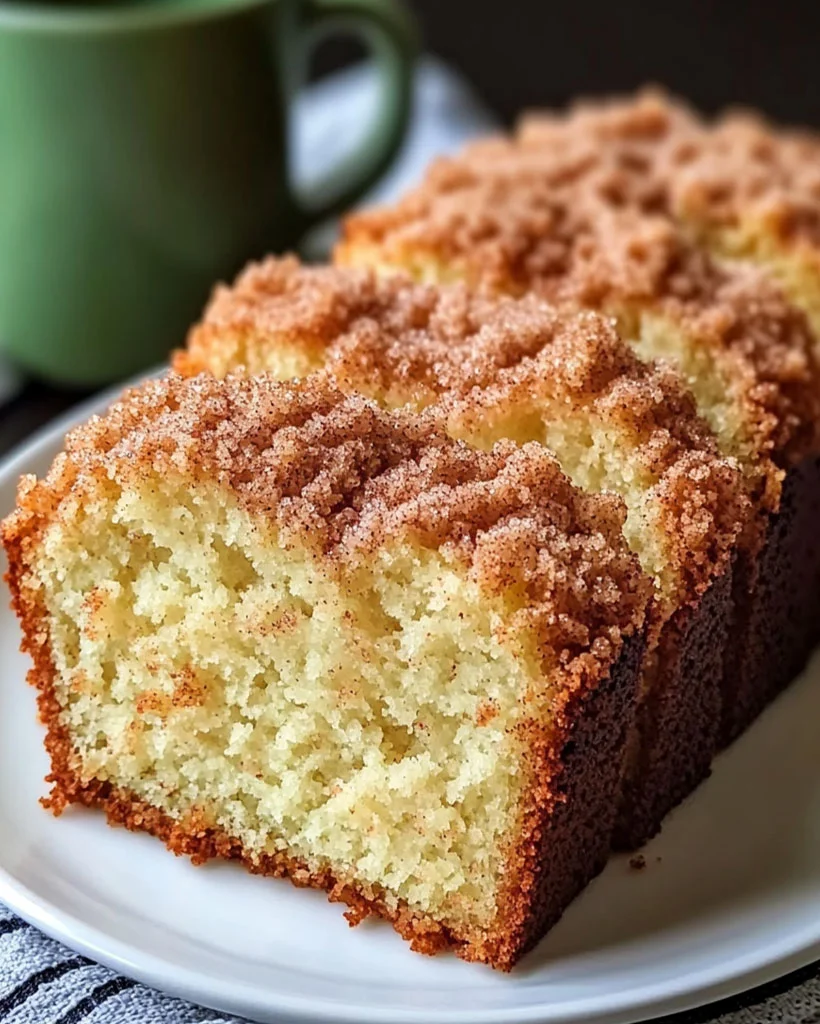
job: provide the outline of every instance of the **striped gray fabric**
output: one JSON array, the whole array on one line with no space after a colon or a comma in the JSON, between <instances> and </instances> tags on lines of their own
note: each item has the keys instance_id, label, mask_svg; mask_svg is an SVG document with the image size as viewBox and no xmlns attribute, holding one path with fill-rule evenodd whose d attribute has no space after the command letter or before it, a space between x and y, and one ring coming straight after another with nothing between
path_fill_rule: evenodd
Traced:
<instances>
[{"instance_id":1,"label":"striped gray fabric","mask_svg":"<svg viewBox=\"0 0 820 1024\"><path fill-rule=\"evenodd\" d=\"M5 1024L240 1024L236 1018L184 1003L125 978L45 937L0 904L0 1023Z\"/></svg>"},{"instance_id":2,"label":"striped gray fabric","mask_svg":"<svg viewBox=\"0 0 820 1024\"><path fill-rule=\"evenodd\" d=\"M47 938L0 905L0 1024L248 1024L240 1019L186 1003L124 978ZM820 964L745 995L701 1010L664 1018L662 1024L818 1024L820 1020Z\"/></svg>"}]
</instances>

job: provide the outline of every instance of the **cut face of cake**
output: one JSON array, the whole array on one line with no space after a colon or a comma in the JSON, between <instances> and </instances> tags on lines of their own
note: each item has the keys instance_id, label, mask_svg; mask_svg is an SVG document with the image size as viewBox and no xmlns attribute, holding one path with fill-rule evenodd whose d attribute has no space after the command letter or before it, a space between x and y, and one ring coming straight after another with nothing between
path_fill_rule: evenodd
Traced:
<instances>
[{"instance_id":1,"label":"cut face of cake","mask_svg":"<svg viewBox=\"0 0 820 1024\"><path fill-rule=\"evenodd\" d=\"M696 153L717 151L712 141L723 129L708 130L685 111L652 103L581 108L567 117L527 122L517 136L476 143L459 156L438 162L421 185L391 207L355 215L349 220L337 260L390 272L399 269L425 280L463 279L475 288L518 294L532 292L561 304L604 311L618 319L621 336L644 358L659 359L676 367L696 398L699 413L713 429L722 453L738 459L759 517L739 548L733 599L739 619L725 674L730 689L724 702L723 743L734 738L801 669L820 634L814 607L820 586L820 554L811 524L820 512L820 472L817 465L820 391L819 344L811 329L812 293L785 282L784 271L768 258L713 245L685 214L677 193L696 192ZM768 151L780 150L780 136L770 136ZM813 208L820 219L820 199Z\"/></svg>"},{"instance_id":2,"label":"cut face of cake","mask_svg":"<svg viewBox=\"0 0 820 1024\"><path fill-rule=\"evenodd\" d=\"M721 710L723 676L721 658L731 615L728 587L735 542L748 521L743 479L735 465L719 455L715 439L674 371L642 362L605 319L595 314L560 314L535 296L517 299L477 294L463 286L418 285L402 275L379 276L367 269L301 267L295 260L271 260L247 270L232 289L219 288L202 322L191 333L188 350L177 355L176 366L183 373L267 372L286 379L297 365L305 372L319 370L347 393L368 395L383 405L426 409L451 435L485 450L501 439L547 446L574 483L588 491L618 494L626 504L625 538L655 584L640 710L631 740L625 815L645 837L712 762ZM659 705L657 682L662 679L665 698Z\"/></svg>"},{"instance_id":3,"label":"cut face of cake","mask_svg":"<svg viewBox=\"0 0 820 1024\"><path fill-rule=\"evenodd\" d=\"M185 380L173 374L127 394L110 412L73 432L45 480L22 480L18 508L2 525L11 585L48 734L54 811L73 801L103 807L113 820L154 832L178 853L243 859L254 871L285 875L350 904L353 921L376 911L423 952L453 944L460 956L508 969L541 935L607 858L641 656L643 624L652 587L621 535L626 511L620 499L577 491L542 446L502 443L482 452L448 438L425 415L389 413L316 377L303 384L278 384L271 378Z\"/></svg>"}]
</instances>

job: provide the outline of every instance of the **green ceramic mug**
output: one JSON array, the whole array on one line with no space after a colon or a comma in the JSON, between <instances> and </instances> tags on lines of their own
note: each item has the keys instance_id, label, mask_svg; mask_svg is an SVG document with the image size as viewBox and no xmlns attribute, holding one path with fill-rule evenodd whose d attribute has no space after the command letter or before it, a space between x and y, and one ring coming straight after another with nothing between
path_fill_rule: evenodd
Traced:
<instances>
[{"instance_id":1,"label":"green ceramic mug","mask_svg":"<svg viewBox=\"0 0 820 1024\"><path fill-rule=\"evenodd\" d=\"M90 6L9 4L0 1L0 349L30 371L64 385L94 385L122 377L164 358L199 312L214 281L232 275L245 260L294 245L307 228L352 203L384 172L402 140L409 112L414 33L400 0L135 0ZM288 114L303 77L308 53L319 37L336 31L362 36L380 68L380 109L362 145L341 167L332 168L308 196L289 177Z\"/></svg>"}]
</instances>

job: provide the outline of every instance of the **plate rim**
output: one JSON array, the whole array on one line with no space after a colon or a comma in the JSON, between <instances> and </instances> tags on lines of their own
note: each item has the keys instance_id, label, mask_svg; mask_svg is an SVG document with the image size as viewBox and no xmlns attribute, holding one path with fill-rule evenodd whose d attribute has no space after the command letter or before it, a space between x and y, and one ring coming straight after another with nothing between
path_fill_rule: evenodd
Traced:
<instances>
[{"instance_id":1,"label":"plate rim","mask_svg":"<svg viewBox=\"0 0 820 1024\"><path fill-rule=\"evenodd\" d=\"M820 960L820 919L735 959L717 961L712 967L681 975L676 982L648 983L611 996L597 995L562 1003L555 1013L548 1004L478 1010L441 1010L365 1005L268 991L263 1002L249 996L243 999L242 988L253 994L260 990L210 977L182 964L168 963L146 950L111 935L41 897L12 874L0 861L0 899L18 916L53 939L119 973L171 995L222 1012L240 1016L286 1022L332 1022L338 1024L429 1024L434 1019L441 1024L630 1024L701 1007L752 990ZM127 388L164 371L159 367L79 402L23 440L0 461L0 487L14 482L14 477L26 472L26 464L51 446L58 445L65 433L93 414L101 412Z\"/></svg>"},{"instance_id":2,"label":"plate rim","mask_svg":"<svg viewBox=\"0 0 820 1024\"><path fill-rule=\"evenodd\" d=\"M682 976L675 987L666 982L653 988L664 990L653 998L652 984L615 996L616 1005L598 1006L612 998L602 995L567 1006L563 1003L557 1017L546 1004L507 1009L439 1011L393 1007L387 1010L372 1006L295 996L269 996L264 1004L240 997L226 982L212 981L188 967L166 963L160 958L109 935L36 895L0 864L0 899L21 918L51 938L117 972L167 994L211 1009L255 1020L275 1021L279 1024L318 1022L327 1024L383 1024L387 1021L403 1024L473 1024L633 1024L699 1008L758 988L815 962L820 956L820 936L804 941L781 942L781 954L774 958L746 955L747 968L728 975L713 967L714 977L707 981L708 972ZM704 978L700 985L685 984L692 976ZM634 999L634 993L646 993L644 1000Z\"/></svg>"}]
</instances>

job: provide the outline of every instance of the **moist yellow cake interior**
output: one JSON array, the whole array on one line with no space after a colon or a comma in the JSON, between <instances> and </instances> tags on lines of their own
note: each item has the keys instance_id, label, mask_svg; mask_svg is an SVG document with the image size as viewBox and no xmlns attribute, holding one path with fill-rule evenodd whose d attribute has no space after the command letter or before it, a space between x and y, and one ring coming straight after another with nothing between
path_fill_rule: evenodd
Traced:
<instances>
[{"instance_id":1,"label":"moist yellow cake interior","mask_svg":"<svg viewBox=\"0 0 820 1024\"><path fill-rule=\"evenodd\" d=\"M384 550L344 587L301 546L278 547L263 525L217 487L167 479L121 489L112 482L73 519L49 527L34 569L47 601L62 717L76 745L82 777L111 780L178 819L212 807L216 824L254 855L286 849L315 869L326 866L387 888L390 895L462 929L486 927L494 913L503 838L513 826L521 779L515 725L542 666L519 644L513 649L496 639L501 609L439 553L409 544Z\"/></svg>"},{"instance_id":2,"label":"moist yellow cake interior","mask_svg":"<svg viewBox=\"0 0 820 1024\"><path fill-rule=\"evenodd\" d=\"M738 459L746 469L754 456L754 444L735 395L733 378L725 373L711 349L698 343L685 331L665 317L644 311L624 314L619 318L622 323L622 335L641 358L650 361L663 360L674 366L696 399L697 409L714 432L723 454Z\"/></svg>"},{"instance_id":3,"label":"moist yellow cake interior","mask_svg":"<svg viewBox=\"0 0 820 1024\"><path fill-rule=\"evenodd\" d=\"M576 486L587 492L596 493L606 491L617 494L624 500L627 510L623 531L630 548L636 553L645 572L656 581L662 602L672 604L679 596L681 578L658 518L660 511L653 489L660 479L647 464L634 457L634 439L627 431L619 432L614 424L595 417L591 410L578 409L571 412L557 402L552 410L547 402L534 400L530 409L520 402L515 408L486 409L482 423L463 423L452 417L448 425L450 435L487 450L500 439L508 439L520 444L536 441L556 454L563 470Z\"/></svg>"}]
</instances>

